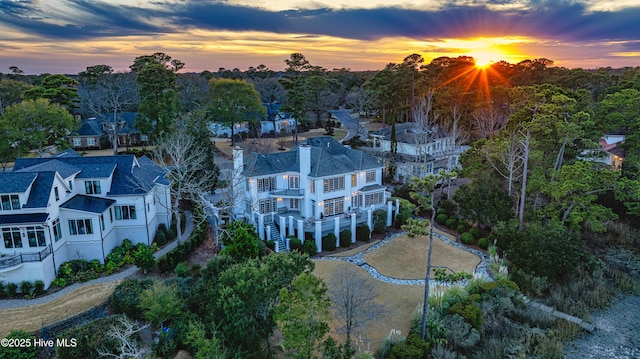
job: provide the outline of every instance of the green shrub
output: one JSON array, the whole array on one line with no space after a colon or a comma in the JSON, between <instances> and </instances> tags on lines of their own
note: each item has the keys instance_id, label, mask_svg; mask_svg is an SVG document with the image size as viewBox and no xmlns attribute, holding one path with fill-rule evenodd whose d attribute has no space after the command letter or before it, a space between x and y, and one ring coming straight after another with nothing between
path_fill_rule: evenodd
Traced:
<instances>
[{"instance_id":1,"label":"green shrub","mask_svg":"<svg viewBox=\"0 0 640 359\"><path fill-rule=\"evenodd\" d=\"M488 242L487 238L483 237L478 240L478 246L483 249L486 250L488 247Z\"/></svg>"},{"instance_id":2,"label":"green shrub","mask_svg":"<svg viewBox=\"0 0 640 359\"><path fill-rule=\"evenodd\" d=\"M151 249L147 245L143 244L138 244L135 249L134 262L135 265L146 273L155 266L155 258Z\"/></svg>"},{"instance_id":3,"label":"green shrub","mask_svg":"<svg viewBox=\"0 0 640 359\"><path fill-rule=\"evenodd\" d=\"M18 285L15 283L7 283L7 284L5 287L5 293L7 297L11 298L15 297L17 293Z\"/></svg>"},{"instance_id":4,"label":"green shrub","mask_svg":"<svg viewBox=\"0 0 640 359\"><path fill-rule=\"evenodd\" d=\"M29 346L16 346L18 345L10 346L6 346L4 345L0 347L0 358L5 359L28 359L37 358L40 348L33 344L36 337L28 332L20 330L13 330L5 337L8 339L20 339L22 344L29 343Z\"/></svg>"},{"instance_id":5,"label":"green shrub","mask_svg":"<svg viewBox=\"0 0 640 359\"><path fill-rule=\"evenodd\" d=\"M131 240L126 238L124 238L120 246L121 248L122 246L123 251L126 252L130 251L133 247L133 244Z\"/></svg>"},{"instance_id":6,"label":"green shrub","mask_svg":"<svg viewBox=\"0 0 640 359\"><path fill-rule=\"evenodd\" d=\"M491 293L499 289L502 289L510 291L517 292L520 290L519 286L515 282L508 280L504 279L500 279L492 282L487 282L481 283L478 287L478 294Z\"/></svg>"},{"instance_id":7,"label":"green shrub","mask_svg":"<svg viewBox=\"0 0 640 359\"><path fill-rule=\"evenodd\" d=\"M5 291L5 287L4 283L0 281L0 298L4 298L6 295Z\"/></svg>"},{"instance_id":8,"label":"green shrub","mask_svg":"<svg viewBox=\"0 0 640 359\"><path fill-rule=\"evenodd\" d=\"M452 217L447 219L444 225L448 228L455 229L458 223L458 222L456 218Z\"/></svg>"},{"instance_id":9,"label":"green shrub","mask_svg":"<svg viewBox=\"0 0 640 359\"><path fill-rule=\"evenodd\" d=\"M462 233L466 231L467 229L467 225L463 223L459 223L456 228L456 231L460 233Z\"/></svg>"},{"instance_id":10,"label":"green shrub","mask_svg":"<svg viewBox=\"0 0 640 359\"><path fill-rule=\"evenodd\" d=\"M411 218L413 209L415 209L415 205L405 199L399 199L399 203L400 207L398 212L395 217L394 222L394 227L401 230L402 225L406 224L407 220Z\"/></svg>"},{"instance_id":11,"label":"green shrub","mask_svg":"<svg viewBox=\"0 0 640 359\"><path fill-rule=\"evenodd\" d=\"M24 295L30 295L32 291L33 287L33 283L29 281L25 280L21 282L19 287L20 289L20 293Z\"/></svg>"},{"instance_id":12,"label":"green shrub","mask_svg":"<svg viewBox=\"0 0 640 359\"><path fill-rule=\"evenodd\" d=\"M167 242L166 235L164 231L162 231L158 230L155 235L154 237L154 241L158 246L162 246L166 244Z\"/></svg>"},{"instance_id":13,"label":"green shrub","mask_svg":"<svg viewBox=\"0 0 640 359\"><path fill-rule=\"evenodd\" d=\"M368 242L370 239L370 229L367 224L363 224L356 227L356 237L357 241L364 242Z\"/></svg>"},{"instance_id":14,"label":"green shrub","mask_svg":"<svg viewBox=\"0 0 640 359\"><path fill-rule=\"evenodd\" d=\"M57 278L52 281L52 286L57 288L61 288L66 286L67 284L67 280L64 278Z\"/></svg>"},{"instance_id":15,"label":"green shrub","mask_svg":"<svg viewBox=\"0 0 640 359\"><path fill-rule=\"evenodd\" d=\"M436 215L436 223L440 224L441 225L445 225L448 219L448 215L444 213L443 213Z\"/></svg>"},{"instance_id":16,"label":"green shrub","mask_svg":"<svg viewBox=\"0 0 640 359\"><path fill-rule=\"evenodd\" d=\"M318 253L316 244L314 240L305 240L305 241L302 245L302 253L306 254L311 257L316 256Z\"/></svg>"},{"instance_id":17,"label":"green shrub","mask_svg":"<svg viewBox=\"0 0 640 359\"><path fill-rule=\"evenodd\" d=\"M293 251L295 250L300 251L300 250L302 247L302 241L299 239L295 237L290 236L289 239L290 250Z\"/></svg>"},{"instance_id":18,"label":"green shrub","mask_svg":"<svg viewBox=\"0 0 640 359\"><path fill-rule=\"evenodd\" d=\"M139 297L141 292L151 287L153 283L150 279L141 280L135 279L126 279L116 287L110 298L111 307L114 313L124 314L131 318L138 319L143 319L142 311L139 306Z\"/></svg>"},{"instance_id":19,"label":"green shrub","mask_svg":"<svg viewBox=\"0 0 640 359\"><path fill-rule=\"evenodd\" d=\"M95 272L96 273L100 273L104 272L105 269L103 264L97 259L94 259L89 262L89 269Z\"/></svg>"},{"instance_id":20,"label":"green shrub","mask_svg":"<svg viewBox=\"0 0 640 359\"><path fill-rule=\"evenodd\" d=\"M446 214L450 215L454 213L456 207L455 203L449 200L441 200L438 206L439 210L443 210Z\"/></svg>"},{"instance_id":21,"label":"green shrub","mask_svg":"<svg viewBox=\"0 0 640 359\"><path fill-rule=\"evenodd\" d=\"M177 264L174 270L175 275L178 277L179 277L183 278L188 276L188 269L185 263L183 262L181 262Z\"/></svg>"},{"instance_id":22,"label":"green shrub","mask_svg":"<svg viewBox=\"0 0 640 359\"><path fill-rule=\"evenodd\" d=\"M464 232L460 234L460 238L462 242L463 243L469 245L474 243L474 237L471 233L467 232Z\"/></svg>"},{"instance_id":23,"label":"green shrub","mask_svg":"<svg viewBox=\"0 0 640 359\"><path fill-rule=\"evenodd\" d=\"M449 314L457 314L464 318L466 322L470 324L474 328L479 331L481 331L484 320L482 311L479 307L469 301L464 303L457 303L453 305L449 308Z\"/></svg>"},{"instance_id":24,"label":"green shrub","mask_svg":"<svg viewBox=\"0 0 640 359\"><path fill-rule=\"evenodd\" d=\"M269 240L265 242L267 243L266 244L267 248L272 249L270 250L275 251L275 241L273 240Z\"/></svg>"},{"instance_id":25,"label":"green shrub","mask_svg":"<svg viewBox=\"0 0 640 359\"><path fill-rule=\"evenodd\" d=\"M336 242L337 240L335 234L331 233L330 233L323 237L322 238L322 249L325 251L334 251L336 248Z\"/></svg>"},{"instance_id":26,"label":"green shrub","mask_svg":"<svg viewBox=\"0 0 640 359\"><path fill-rule=\"evenodd\" d=\"M347 229L340 232L340 247L345 248L346 248L350 247L352 243L351 239L352 235L351 230Z\"/></svg>"},{"instance_id":27,"label":"green shrub","mask_svg":"<svg viewBox=\"0 0 640 359\"><path fill-rule=\"evenodd\" d=\"M375 210L373 214L373 231L371 231L375 234L380 234L384 233L386 229L387 212L386 210L378 209L380 210Z\"/></svg>"},{"instance_id":28,"label":"green shrub","mask_svg":"<svg viewBox=\"0 0 640 359\"><path fill-rule=\"evenodd\" d=\"M471 233L474 237L476 239L480 238L482 234L481 233L480 229L475 227L473 227L469 229L469 233Z\"/></svg>"},{"instance_id":29,"label":"green shrub","mask_svg":"<svg viewBox=\"0 0 640 359\"><path fill-rule=\"evenodd\" d=\"M172 241L176 239L177 238L177 234L175 230L171 229L168 229L166 233L166 240L168 241Z\"/></svg>"},{"instance_id":30,"label":"green shrub","mask_svg":"<svg viewBox=\"0 0 640 359\"><path fill-rule=\"evenodd\" d=\"M105 271L107 275L109 275L118 269L118 265L112 260L110 260L106 263L105 267Z\"/></svg>"},{"instance_id":31,"label":"green shrub","mask_svg":"<svg viewBox=\"0 0 640 359\"><path fill-rule=\"evenodd\" d=\"M163 256L158 259L157 265L160 272L165 273L173 271L176 265L181 262L186 260L191 253L203 242L206 237L206 222L203 222L199 227L195 229L191 235L186 241L182 242L176 247Z\"/></svg>"},{"instance_id":32,"label":"green shrub","mask_svg":"<svg viewBox=\"0 0 640 359\"><path fill-rule=\"evenodd\" d=\"M34 283L33 292L34 296L38 296L44 294L45 290L44 289L45 285L43 281L41 280L35 280Z\"/></svg>"},{"instance_id":33,"label":"green shrub","mask_svg":"<svg viewBox=\"0 0 640 359\"><path fill-rule=\"evenodd\" d=\"M167 230L167 228L166 224L162 223L158 225L157 230L159 232L163 232L161 233L166 234Z\"/></svg>"},{"instance_id":34,"label":"green shrub","mask_svg":"<svg viewBox=\"0 0 640 359\"><path fill-rule=\"evenodd\" d=\"M416 333L410 333L404 341L399 342L392 347L390 354L388 357L390 359L421 359L426 357L429 352L431 343L424 340Z\"/></svg>"}]
</instances>

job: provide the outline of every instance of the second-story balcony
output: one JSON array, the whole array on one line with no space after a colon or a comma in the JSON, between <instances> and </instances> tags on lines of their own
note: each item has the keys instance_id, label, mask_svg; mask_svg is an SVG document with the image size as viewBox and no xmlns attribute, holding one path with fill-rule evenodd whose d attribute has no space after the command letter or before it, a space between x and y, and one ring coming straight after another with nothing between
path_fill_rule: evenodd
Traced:
<instances>
[{"instance_id":1,"label":"second-story balcony","mask_svg":"<svg viewBox=\"0 0 640 359\"><path fill-rule=\"evenodd\" d=\"M304 196L304 189L277 189L275 190L269 192L269 193L272 198L303 198Z\"/></svg>"}]
</instances>

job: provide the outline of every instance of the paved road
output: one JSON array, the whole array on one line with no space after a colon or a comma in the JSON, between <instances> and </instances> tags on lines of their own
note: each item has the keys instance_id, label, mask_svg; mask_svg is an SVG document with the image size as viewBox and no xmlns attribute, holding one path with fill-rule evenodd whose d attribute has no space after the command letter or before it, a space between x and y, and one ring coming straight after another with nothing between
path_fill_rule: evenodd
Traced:
<instances>
[{"instance_id":1,"label":"paved road","mask_svg":"<svg viewBox=\"0 0 640 359\"><path fill-rule=\"evenodd\" d=\"M75 283L60 290L54 293L33 299L10 299L0 300L0 309L16 308L48 303L77 289L87 285L104 283L116 281L132 276L138 271L138 267L134 266L130 266L129 268L111 275L102 277L83 283ZM186 223L184 232L181 239L183 241L189 238L194 227L194 222L191 212L185 210ZM162 256L178 245L179 241L175 240L153 254L156 259Z\"/></svg>"},{"instance_id":2,"label":"paved road","mask_svg":"<svg viewBox=\"0 0 640 359\"><path fill-rule=\"evenodd\" d=\"M361 140L366 141L368 138L368 132L367 128L360 124L357 118L353 118L350 113L346 110L330 110L329 112L339 121L343 124L348 131L348 135L342 141L346 141L358 135Z\"/></svg>"}]
</instances>

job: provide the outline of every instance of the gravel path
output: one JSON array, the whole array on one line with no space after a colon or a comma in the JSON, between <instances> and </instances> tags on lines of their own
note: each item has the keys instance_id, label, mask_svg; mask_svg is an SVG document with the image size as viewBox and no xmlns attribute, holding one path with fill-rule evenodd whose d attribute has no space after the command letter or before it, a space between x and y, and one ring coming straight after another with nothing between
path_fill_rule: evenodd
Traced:
<instances>
[{"instance_id":1,"label":"gravel path","mask_svg":"<svg viewBox=\"0 0 640 359\"><path fill-rule=\"evenodd\" d=\"M566 359L597 359L620 358L640 358L640 296L633 296L629 295L621 298L614 303L612 307L604 311L599 311L592 314L591 318L596 327L594 332L581 337L565 348Z\"/></svg>"}]
</instances>

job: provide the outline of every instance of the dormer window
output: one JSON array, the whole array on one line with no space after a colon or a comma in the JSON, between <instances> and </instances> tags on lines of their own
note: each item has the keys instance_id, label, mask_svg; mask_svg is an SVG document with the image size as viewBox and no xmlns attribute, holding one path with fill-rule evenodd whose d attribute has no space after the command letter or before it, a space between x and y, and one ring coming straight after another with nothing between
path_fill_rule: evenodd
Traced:
<instances>
[{"instance_id":1,"label":"dormer window","mask_svg":"<svg viewBox=\"0 0 640 359\"><path fill-rule=\"evenodd\" d=\"M20 208L20 203L19 196L17 195L1 195L0 197L1 209L4 211L15 210L19 210Z\"/></svg>"},{"instance_id":2,"label":"dormer window","mask_svg":"<svg viewBox=\"0 0 640 359\"><path fill-rule=\"evenodd\" d=\"M95 180L93 181L85 181L85 188L86 194L101 194L101 190L100 181Z\"/></svg>"},{"instance_id":3,"label":"dormer window","mask_svg":"<svg viewBox=\"0 0 640 359\"><path fill-rule=\"evenodd\" d=\"M58 201L60 199L58 187L56 187L58 186L54 187L54 192L55 200Z\"/></svg>"}]
</instances>

